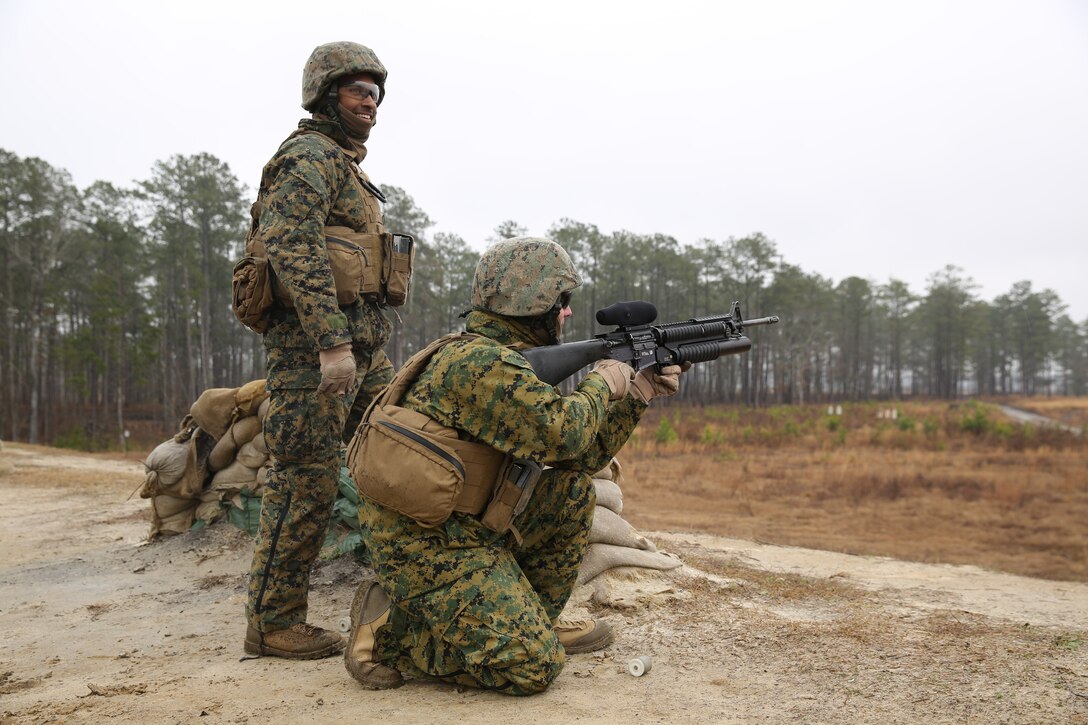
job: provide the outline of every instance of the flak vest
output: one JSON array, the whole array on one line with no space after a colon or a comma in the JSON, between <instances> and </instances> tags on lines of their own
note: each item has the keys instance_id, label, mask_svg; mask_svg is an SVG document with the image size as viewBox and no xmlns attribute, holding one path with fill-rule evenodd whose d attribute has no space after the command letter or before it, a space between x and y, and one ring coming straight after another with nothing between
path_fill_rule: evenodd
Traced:
<instances>
[{"instance_id":1,"label":"flak vest","mask_svg":"<svg viewBox=\"0 0 1088 725\"><path fill-rule=\"evenodd\" d=\"M314 135L343 153L349 170L349 183L354 183L363 203L363 231L341 226L324 226L326 249L333 277L338 306L354 304L361 297L366 300L395 307L404 304L408 294L415 253L414 239L409 235L386 233L378 199L382 194L362 173L345 150L325 135L313 130L298 129L279 146L300 135ZM273 272L265 245L256 238L263 204L262 193L251 207L251 225L245 243L245 256L235 265L232 280L232 308L236 316L244 325L261 334L268 328L267 313L274 303L293 310L293 300L286 288Z\"/></svg>"}]
</instances>

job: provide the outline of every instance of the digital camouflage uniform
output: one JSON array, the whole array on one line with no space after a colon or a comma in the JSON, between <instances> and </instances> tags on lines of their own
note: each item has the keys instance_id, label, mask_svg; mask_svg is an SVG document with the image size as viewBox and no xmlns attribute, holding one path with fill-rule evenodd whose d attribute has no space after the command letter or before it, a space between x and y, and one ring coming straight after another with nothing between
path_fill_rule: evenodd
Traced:
<instances>
[{"instance_id":1,"label":"digital camouflage uniform","mask_svg":"<svg viewBox=\"0 0 1088 725\"><path fill-rule=\"evenodd\" d=\"M303 119L298 125L305 133L289 138L264 168L258 198L262 205L257 238L265 244L272 269L294 299L294 310L275 304L264 339L268 363L267 382L271 397L263 432L274 460L265 489L260 526L249 581L248 620L261 632L284 629L306 620L310 570L323 542L337 488L344 439L349 439L364 409L392 377L392 366L382 350L390 335L390 324L377 304L362 300L342 308L338 306L323 233L324 226L344 226L360 232L384 232L379 201L350 178L366 149L352 144L338 125L330 121ZM357 365L356 386L346 397L316 392L321 378L319 352L350 341Z\"/></svg>"},{"instance_id":2,"label":"digital camouflage uniform","mask_svg":"<svg viewBox=\"0 0 1088 725\"><path fill-rule=\"evenodd\" d=\"M426 528L389 509L364 499L359 509L362 532L380 583L392 602L389 622L377 630L375 659L406 674L437 678L458 684L525 695L544 690L562 670L564 650L552 628L572 592L587 544L596 499L590 475L605 467L632 432L646 404L629 397L610 404L610 390L600 375L590 374L566 397L539 379L518 350L555 342L554 314L533 318L508 317L477 309L469 314L466 329L485 338L458 340L441 349L399 403L457 430L465 437L547 466L525 510L513 522L524 539L519 545L510 534L500 535L484 527L476 516L456 512L438 527ZM544 295L554 301L561 289L547 289L548 280L522 280L522 285L545 284ZM482 285L478 267L476 286Z\"/></svg>"}]
</instances>

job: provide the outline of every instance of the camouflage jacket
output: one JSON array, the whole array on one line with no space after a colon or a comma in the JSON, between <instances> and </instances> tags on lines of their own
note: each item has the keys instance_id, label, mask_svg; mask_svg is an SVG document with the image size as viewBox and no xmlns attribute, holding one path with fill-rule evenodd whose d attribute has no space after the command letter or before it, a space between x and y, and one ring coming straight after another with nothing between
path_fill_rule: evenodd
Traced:
<instances>
[{"instance_id":1,"label":"camouflage jacket","mask_svg":"<svg viewBox=\"0 0 1088 725\"><path fill-rule=\"evenodd\" d=\"M603 469L628 439L647 405L630 397L610 404L610 392L601 375L589 374L570 395L563 396L555 387L540 380L518 350L543 344L540 331L515 320L483 311L472 311L467 319L467 330L488 338L458 340L441 349L399 403L463 433L463 437L488 445L513 456L562 469L593 473Z\"/></svg>"},{"instance_id":2,"label":"camouflage jacket","mask_svg":"<svg viewBox=\"0 0 1088 725\"><path fill-rule=\"evenodd\" d=\"M373 350L388 341L390 324L376 304L362 301L343 308L338 306L323 230L325 226L345 226L360 232L384 232L379 200L352 180L352 173L367 179L355 165L365 153L365 148L356 152L342 130L330 121L303 119L299 124L300 129L319 132L295 135L285 141L263 170L258 199L262 207L256 237L265 244L273 270L292 296L295 309L274 312L273 327L265 334L265 345L325 350L351 340ZM300 325L279 325L279 319L297 315Z\"/></svg>"}]
</instances>

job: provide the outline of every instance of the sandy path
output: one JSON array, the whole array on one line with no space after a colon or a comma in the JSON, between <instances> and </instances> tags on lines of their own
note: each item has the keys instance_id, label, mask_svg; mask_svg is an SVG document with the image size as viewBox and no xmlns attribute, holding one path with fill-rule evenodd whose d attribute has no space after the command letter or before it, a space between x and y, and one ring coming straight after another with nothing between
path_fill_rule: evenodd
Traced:
<instances>
[{"instance_id":1,"label":"sandy path","mask_svg":"<svg viewBox=\"0 0 1088 725\"><path fill-rule=\"evenodd\" d=\"M0 478L0 718L5 722L328 722L570 722L1088 722L1088 585L1027 579L968 567L927 565L774 546L694 534L655 533L659 545L698 565L666 578L636 581L614 576L599 612L619 626L618 642L606 652L572 657L556 684L544 695L522 700L417 681L390 692L363 692L347 677L339 659L298 663L261 659L242 662L244 579L250 556L248 537L226 525L145 546L147 501L124 499L143 477L139 464L119 463L14 446L5 451L16 472ZM345 612L361 569L341 558L318 569L311 601L311 621L332 625ZM628 659L646 653L654 658L652 673L637 679L625 673Z\"/></svg>"},{"instance_id":2,"label":"sandy path","mask_svg":"<svg viewBox=\"0 0 1088 725\"><path fill-rule=\"evenodd\" d=\"M1039 426L1050 426L1076 433L1082 433L1082 428L1065 424L1052 418L1021 409L1006 405L998 405L999 409L1006 415L1015 421L1021 423Z\"/></svg>"},{"instance_id":3,"label":"sandy path","mask_svg":"<svg viewBox=\"0 0 1088 725\"><path fill-rule=\"evenodd\" d=\"M681 551L693 544L733 555L749 566L775 572L784 572L823 579L836 578L871 591L888 593L903 605L920 609L962 611L1021 624L1054 627L1069 627L1088 630L1088 584L1036 579L993 571L973 566L921 564L884 557L860 556L687 533L682 534L661 532L650 535L671 550Z\"/></svg>"}]
</instances>

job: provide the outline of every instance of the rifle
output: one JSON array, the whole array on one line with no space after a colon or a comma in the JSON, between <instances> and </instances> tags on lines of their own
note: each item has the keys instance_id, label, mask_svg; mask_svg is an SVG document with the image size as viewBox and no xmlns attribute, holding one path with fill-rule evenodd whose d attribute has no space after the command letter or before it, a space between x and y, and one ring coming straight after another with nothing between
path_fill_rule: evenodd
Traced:
<instances>
[{"instance_id":1,"label":"rifle","mask_svg":"<svg viewBox=\"0 0 1088 725\"><path fill-rule=\"evenodd\" d=\"M744 353L752 347L751 340L743 334L746 327L774 324L780 322L778 316L769 316L746 321L742 320L739 302L734 302L730 314L694 318L684 321L654 325L658 312L654 304L644 301L616 302L596 312L598 324L617 327L613 331L600 334L590 340L533 348L521 352L542 381L555 385L588 365L602 359L609 358L629 363L637 372L655 364L660 367L710 361L722 356Z\"/></svg>"}]
</instances>

